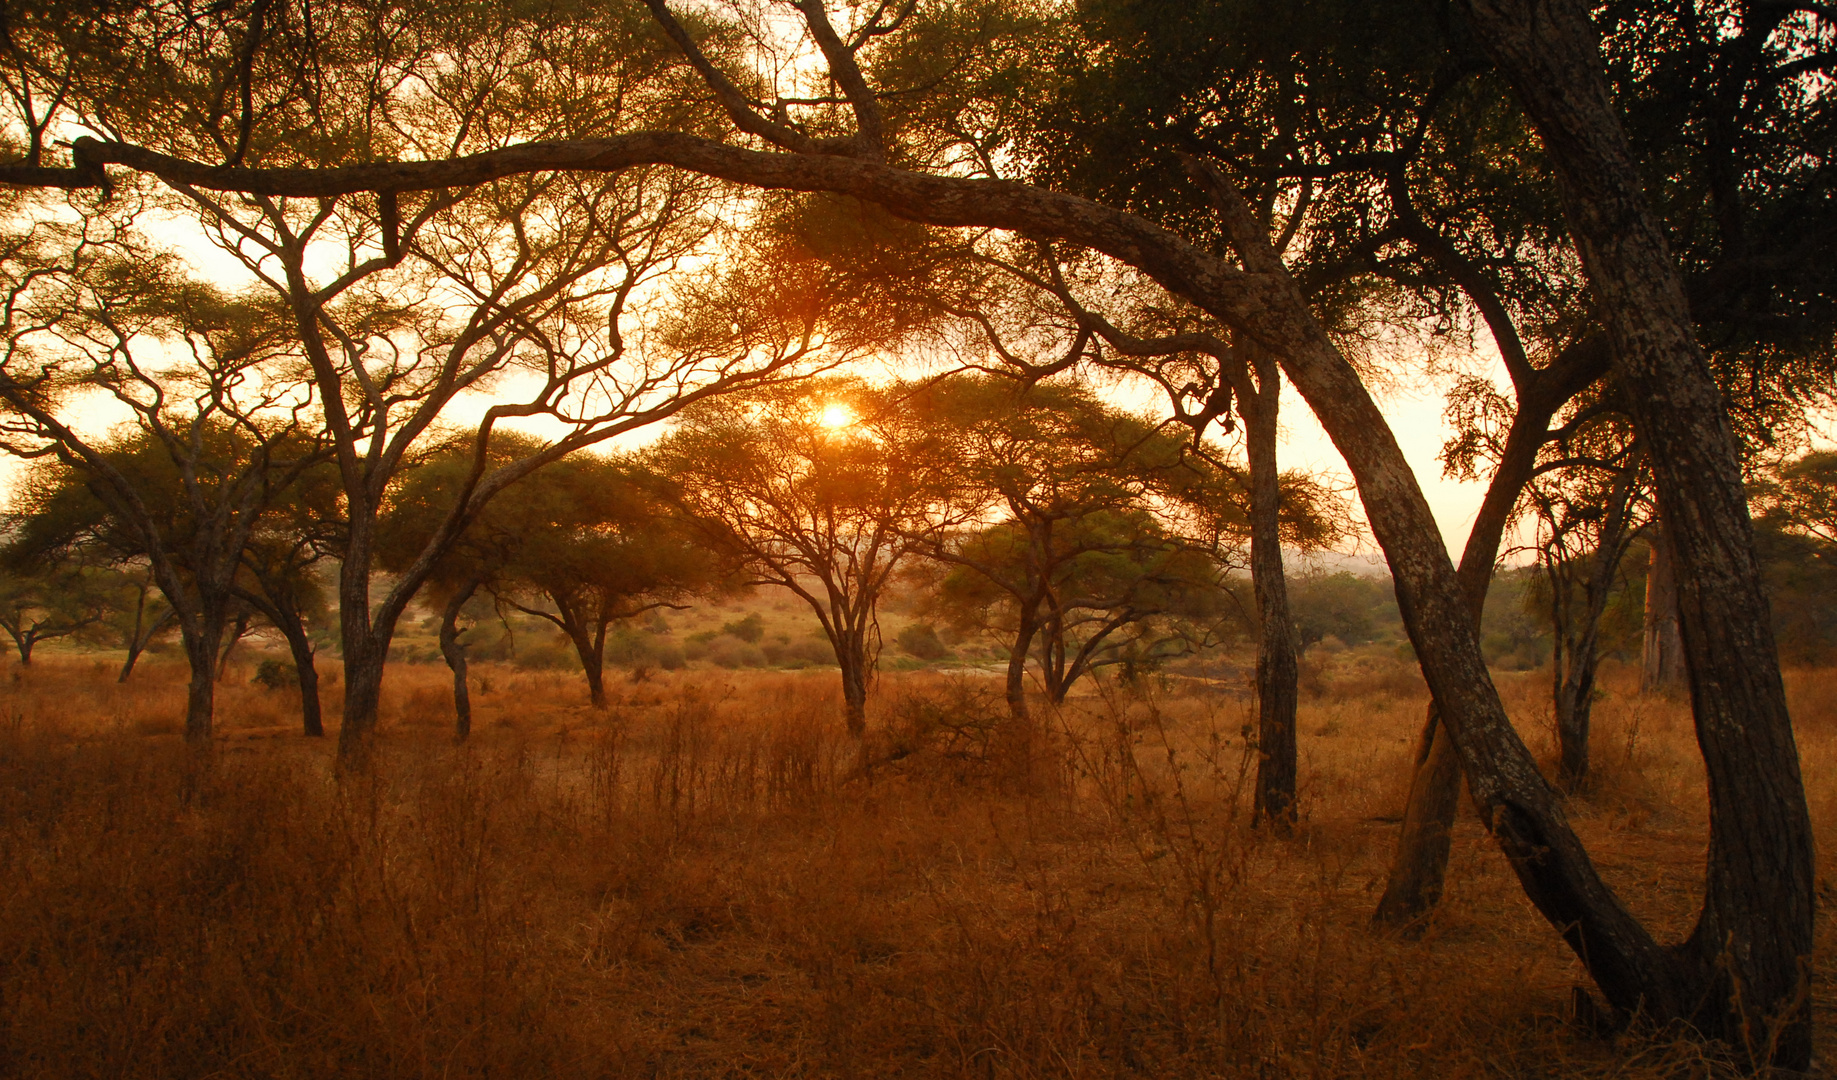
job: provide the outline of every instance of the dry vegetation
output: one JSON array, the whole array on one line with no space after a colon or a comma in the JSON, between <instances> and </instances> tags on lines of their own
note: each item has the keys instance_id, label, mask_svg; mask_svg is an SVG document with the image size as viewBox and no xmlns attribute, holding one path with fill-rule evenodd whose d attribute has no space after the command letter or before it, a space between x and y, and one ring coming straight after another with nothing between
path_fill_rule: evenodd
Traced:
<instances>
[{"instance_id":1,"label":"dry vegetation","mask_svg":"<svg viewBox=\"0 0 1837 1080\"><path fill-rule=\"evenodd\" d=\"M1377 651L1339 653L1310 672L1303 716L1303 825L1290 841L1254 832L1245 819L1247 702L1233 690L1183 682L1087 695L1030 738L984 722L997 708L984 680L919 673L883 677L867 754L841 736L833 673L678 672L617 684L611 709L589 711L576 676L483 666L474 743L450 745L445 670L406 664L391 670L381 762L372 777L335 779L328 743L297 736L290 699L233 677L221 700L215 761L194 767L179 746L183 672L154 665L120 688L107 665L67 659L0 673L0 1075L45 1077L1204 1076L1677 1076L1711 1071L1689 1042L1593 1036L1570 1018L1580 967L1533 909L1474 822L1461 824L1445 906L1421 942L1375 938L1365 928L1393 838L1404 765L1426 698L1411 668ZM1631 696L1617 671L1596 716L1601 793L1573 809L1606 874L1650 925L1682 934L1698 904L1705 811L1687 711L1679 702ZM1814 816L1826 836L1837 810L1837 671L1790 676ZM1502 676L1502 688L1532 746L1548 746L1546 682L1535 673Z\"/></svg>"}]
</instances>

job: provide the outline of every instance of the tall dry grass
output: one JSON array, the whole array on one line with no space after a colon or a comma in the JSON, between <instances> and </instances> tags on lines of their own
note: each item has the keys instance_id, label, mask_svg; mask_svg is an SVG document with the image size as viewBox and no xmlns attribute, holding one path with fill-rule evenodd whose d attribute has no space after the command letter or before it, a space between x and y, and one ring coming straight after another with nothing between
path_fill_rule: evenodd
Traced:
<instances>
[{"instance_id":1,"label":"tall dry grass","mask_svg":"<svg viewBox=\"0 0 1837 1080\"><path fill-rule=\"evenodd\" d=\"M576 679L482 666L476 737L462 749L449 742L444 670L405 668L391 673L379 767L368 777L336 779L326 744L297 736L286 696L226 684L217 754L200 766L178 746L179 673L153 667L125 689L83 662L0 673L0 1075L37 1077L628 1076L1320 1077L1709 1075L1713 1068L1690 1043L1598 1039L1566 1019L1579 969L1472 821L1458 828L1447 901L1422 942L1373 937L1365 926L1382 881L1412 741L1427 699L1400 660L1345 654L1312 671L1302 715L1303 824L1289 841L1257 833L1246 820L1249 705L1235 689L1183 682L1099 689L1023 735L1003 723L989 683L925 674L883 680L873 736L859 748L842 735L833 680L820 674L679 673L618 685L605 712L588 709ZM1700 777L1683 704L1629 693L1626 673L1609 671L1595 744L1600 786L1573 811L1611 881L1667 934L1685 933L1697 901L1704 830ZM1837 809L1830 759L1837 718L1837 673L1805 672L1790 679L1813 808L1821 828ZM1534 747L1551 754L1546 687L1536 674L1501 678L1514 717Z\"/></svg>"}]
</instances>

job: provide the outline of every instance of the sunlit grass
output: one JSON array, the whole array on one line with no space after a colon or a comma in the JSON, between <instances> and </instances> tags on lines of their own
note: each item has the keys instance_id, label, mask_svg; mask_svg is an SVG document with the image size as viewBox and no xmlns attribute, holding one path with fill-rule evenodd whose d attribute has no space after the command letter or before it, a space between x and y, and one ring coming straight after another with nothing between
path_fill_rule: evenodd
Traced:
<instances>
[{"instance_id":1,"label":"sunlit grass","mask_svg":"<svg viewBox=\"0 0 1837 1080\"><path fill-rule=\"evenodd\" d=\"M474 742L452 745L444 669L400 664L389 673L380 767L372 779L334 779L331 744L295 734L291 700L233 676L221 693L219 750L208 770L190 767L177 739L182 673L157 663L120 688L109 665L66 661L0 675L0 1073L25 1076L1503 1076L1703 1076L1689 1044L1599 1041L1565 1020L1580 970L1473 821L1459 824L1446 904L1421 943L1374 937L1366 929L1395 833L1407 759L1427 698L1404 662L1369 651L1311 667L1302 713L1302 824L1291 841L1256 833L1246 822L1249 700L1230 688L1175 678L1087 693L1030 733L1004 726L989 679L925 673L884 676L863 748L842 735L834 673L676 672L613 682L608 710L589 710L577 676L479 665ZM1610 881L1663 934L1687 933L1698 901L1705 823L1689 718L1682 702L1630 694L1631 672L1610 670L1594 743L1602 790L1570 810ZM1837 807L1833 672L1790 675L1812 807L1822 835ZM1551 757L1542 675L1501 676L1506 702L1535 752Z\"/></svg>"}]
</instances>

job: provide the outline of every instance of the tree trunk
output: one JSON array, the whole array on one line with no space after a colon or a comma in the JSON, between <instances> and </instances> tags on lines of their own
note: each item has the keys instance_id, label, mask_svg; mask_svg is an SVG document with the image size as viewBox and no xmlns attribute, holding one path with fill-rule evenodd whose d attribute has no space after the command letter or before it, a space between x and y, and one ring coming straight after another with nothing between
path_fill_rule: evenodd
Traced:
<instances>
[{"instance_id":1,"label":"tree trunk","mask_svg":"<svg viewBox=\"0 0 1837 1080\"><path fill-rule=\"evenodd\" d=\"M462 742L469 738L472 717L467 678L467 647L458 640L461 632L457 627L457 620L464 606L476 591L479 582L474 578L463 588L455 592L444 607L439 632L439 648L453 676L453 693L455 712L455 737Z\"/></svg>"},{"instance_id":2,"label":"tree trunk","mask_svg":"<svg viewBox=\"0 0 1837 1080\"><path fill-rule=\"evenodd\" d=\"M1417 749L1398 847L1373 923L1379 926L1400 929L1420 928L1422 918L1435 907L1441 896L1461 789L1460 757L1440 720L1440 711L1432 701ZM1458 577L1476 636L1502 539L1521 491L1530 478L1552 414L1570 395L1560 392L1544 395L1526 394L1516 413L1501 458L1463 550Z\"/></svg>"},{"instance_id":3,"label":"tree trunk","mask_svg":"<svg viewBox=\"0 0 1837 1080\"><path fill-rule=\"evenodd\" d=\"M1245 421L1250 477L1252 578L1260 630L1256 672L1259 758L1252 821L1267 821L1276 832L1286 834L1296 819L1298 672L1298 658L1287 595L1280 536L1280 494L1277 447L1280 376L1272 356L1252 345L1250 353L1258 384L1255 404L1240 397L1239 407Z\"/></svg>"},{"instance_id":4,"label":"tree trunk","mask_svg":"<svg viewBox=\"0 0 1837 1080\"><path fill-rule=\"evenodd\" d=\"M1567 664L1557 665L1554 705L1559 743L1559 786L1568 793L1582 792L1588 782L1590 721L1599 656L1600 625L1629 539L1628 517L1640 466L1635 460L1614 487L1608 517L1600 535L1585 589L1581 626L1554 628L1557 641L1568 640ZM1553 574L1552 588L1558 587Z\"/></svg>"},{"instance_id":5,"label":"tree trunk","mask_svg":"<svg viewBox=\"0 0 1837 1080\"><path fill-rule=\"evenodd\" d=\"M350 769L362 769L368 766L375 736L387 648L386 644L378 645L369 633L357 638L345 637L343 661L345 679L343 708L338 751L340 767Z\"/></svg>"},{"instance_id":6,"label":"tree trunk","mask_svg":"<svg viewBox=\"0 0 1837 1080\"><path fill-rule=\"evenodd\" d=\"M835 643L835 650L841 673L844 698L844 716L848 734L857 740L865 735L865 706L868 690L868 679L864 643L857 634L842 633Z\"/></svg>"},{"instance_id":7,"label":"tree trunk","mask_svg":"<svg viewBox=\"0 0 1837 1080\"><path fill-rule=\"evenodd\" d=\"M192 632L183 635L190 671L184 732L185 743L201 751L210 745L213 733L214 691L217 679L218 648L223 626L221 614L208 611L189 628Z\"/></svg>"},{"instance_id":8,"label":"tree trunk","mask_svg":"<svg viewBox=\"0 0 1837 1080\"><path fill-rule=\"evenodd\" d=\"M1680 628L1697 732L1708 775L1710 834L1704 907L1695 931L1662 969L1639 973L1630 983L1596 974L1612 1005L1625 1012L1641 1009L1654 1020L1683 1019L1761 1059L1796 1070L1810 1067L1812 1043L1808 987L1812 952L1814 858L1809 813L1755 551L1736 445L1716 385L1694 335L1681 278L1619 122L1587 11L1572 0L1465 0L1482 40L1513 87L1544 141L1601 317L1613 341L1616 372L1654 469L1676 561ZM1599 950L1582 953L1594 970Z\"/></svg>"},{"instance_id":9,"label":"tree trunk","mask_svg":"<svg viewBox=\"0 0 1837 1080\"><path fill-rule=\"evenodd\" d=\"M604 685L604 662L605 628L602 624L598 629L597 635L589 635L584 628L564 628L577 654L589 691L590 706L596 709L604 709L607 701Z\"/></svg>"},{"instance_id":10,"label":"tree trunk","mask_svg":"<svg viewBox=\"0 0 1837 1080\"><path fill-rule=\"evenodd\" d=\"M1452 828L1458 809L1462 775L1459 755L1432 700L1418 747L1398 846L1381 900L1373 916L1374 925L1403 930L1420 929L1424 917L1440 902L1451 845Z\"/></svg>"},{"instance_id":11,"label":"tree trunk","mask_svg":"<svg viewBox=\"0 0 1837 1080\"><path fill-rule=\"evenodd\" d=\"M303 736L316 738L324 736L322 710L315 654L311 641L304 628L296 618L284 621L280 628L288 643L298 682L301 702Z\"/></svg>"},{"instance_id":12,"label":"tree trunk","mask_svg":"<svg viewBox=\"0 0 1837 1080\"><path fill-rule=\"evenodd\" d=\"M216 661L215 676L219 682L226 676L231 657L238 644L246 636L251 619L251 613L245 610L237 614L228 642L223 643L220 658Z\"/></svg>"},{"instance_id":13,"label":"tree trunk","mask_svg":"<svg viewBox=\"0 0 1837 1080\"><path fill-rule=\"evenodd\" d=\"M144 610L144 592L141 608L137 610L135 631L128 645L127 655L118 677L118 684L127 682L135 668L139 657L151 643L153 639L176 614L175 610L169 607L150 627L142 627L142 614Z\"/></svg>"},{"instance_id":14,"label":"tree trunk","mask_svg":"<svg viewBox=\"0 0 1837 1080\"><path fill-rule=\"evenodd\" d=\"M1661 519L1650 532L1650 555L1645 589L1641 690L1647 693L1676 691L1685 685L1682 638L1680 632L1675 553Z\"/></svg>"},{"instance_id":15,"label":"tree trunk","mask_svg":"<svg viewBox=\"0 0 1837 1080\"><path fill-rule=\"evenodd\" d=\"M37 639L32 633L28 632L24 634L12 634L19 657L21 667L31 667L33 650Z\"/></svg>"},{"instance_id":16,"label":"tree trunk","mask_svg":"<svg viewBox=\"0 0 1837 1080\"><path fill-rule=\"evenodd\" d=\"M1034 611L1023 604L1015 637L1010 653L1005 678L1005 697L1011 718L1019 724L1028 724L1031 718L1026 698L1026 665L1037 630Z\"/></svg>"}]
</instances>

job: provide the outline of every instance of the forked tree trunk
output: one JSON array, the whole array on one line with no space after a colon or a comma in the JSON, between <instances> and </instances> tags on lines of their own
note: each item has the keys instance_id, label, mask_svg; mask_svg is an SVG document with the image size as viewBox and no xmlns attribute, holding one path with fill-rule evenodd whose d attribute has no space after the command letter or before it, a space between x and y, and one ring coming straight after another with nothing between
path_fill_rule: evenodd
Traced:
<instances>
[{"instance_id":1,"label":"forked tree trunk","mask_svg":"<svg viewBox=\"0 0 1837 1080\"><path fill-rule=\"evenodd\" d=\"M1464 0L1477 31L1536 126L1555 168L1560 195L1602 318L1614 343L1615 368L1653 467L1676 559L1680 628L1697 733L1708 775L1710 831L1705 899L1698 925L1686 942L1619 976L1592 946L1581 953L1617 1010L1642 1010L1655 1021L1682 1019L1767 1063L1801 1070L1811 1065L1810 973L1814 905L1812 834L1796 748L1759 571L1735 443L1716 384L1694 335L1681 278L1618 119L1588 11L1574 0ZM1593 902L1576 914L1597 919Z\"/></svg>"},{"instance_id":2,"label":"forked tree trunk","mask_svg":"<svg viewBox=\"0 0 1837 1080\"><path fill-rule=\"evenodd\" d=\"M1259 755L1253 816L1255 822L1268 822L1275 831L1286 834L1296 819L1298 674L1298 656L1287 595L1280 536L1280 486L1277 456L1279 372L1272 356L1253 345L1249 349L1258 387L1254 403L1239 396L1239 408L1245 422L1250 477L1252 582L1260 628L1256 675Z\"/></svg>"},{"instance_id":3,"label":"forked tree trunk","mask_svg":"<svg viewBox=\"0 0 1837 1080\"><path fill-rule=\"evenodd\" d=\"M1642 639L1641 692L1658 693L1680 690L1685 684L1683 649L1679 620L1675 553L1661 519L1650 531L1650 550L1644 602L1644 627Z\"/></svg>"},{"instance_id":4,"label":"forked tree trunk","mask_svg":"<svg viewBox=\"0 0 1837 1080\"><path fill-rule=\"evenodd\" d=\"M606 626L601 624L595 634L589 634L584 627L563 627L576 652L589 690L590 706L596 709L603 709L607 702L604 684L604 659Z\"/></svg>"}]
</instances>

